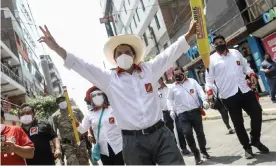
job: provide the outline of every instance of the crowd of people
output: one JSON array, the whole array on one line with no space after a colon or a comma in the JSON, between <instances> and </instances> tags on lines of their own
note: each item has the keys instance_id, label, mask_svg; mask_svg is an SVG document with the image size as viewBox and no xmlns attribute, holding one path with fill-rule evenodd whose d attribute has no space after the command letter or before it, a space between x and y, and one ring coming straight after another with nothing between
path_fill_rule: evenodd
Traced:
<instances>
[{"instance_id":1,"label":"crowd of people","mask_svg":"<svg viewBox=\"0 0 276 166\"><path fill-rule=\"evenodd\" d=\"M261 153L268 153L269 149L261 142L262 109L253 92L247 83L245 76L247 75L252 84L256 84L255 74L239 51L232 49L228 49L224 37L219 35L213 39L213 44L216 50L214 54L210 56L210 66L206 72L206 83L205 90L193 79L187 77L187 69L175 68L173 72L175 82L169 89L161 77L183 53L188 52L190 39L196 34L197 23L192 20L188 32L152 60L148 62L142 62L145 51L145 46L140 37L133 35L122 35L110 37L104 48L105 56L110 63L117 66L117 70L106 70L86 62L58 45L46 26L40 28L44 35L38 40L45 43L63 59L67 68L72 69L91 82L94 86L88 89L85 95L85 101L91 108L84 116L79 109L73 109L74 117L69 116L67 103L64 96L57 97L56 102L59 110L52 115L50 122L36 120L34 108L26 103L22 105L18 114L22 127L4 125L5 119L1 111L1 164L24 165L26 160L26 165L54 165L55 158L62 158L62 154L66 157L67 165L89 165L89 158L95 166L99 160L105 165L185 165L183 155L193 153L195 160L195 164L202 164L202 157L207 159L211 158L206 148L207 143L204 132L202 118L205 113L204 109L211 107L218 109L222 116L229 133L233 134L234 132L229 123L229 114L238 138L245 151L245 157L249 159L254 157L251 146L256 147ZM242 110L246 111L252 120L251 125L250 140L247 134L243 123ZM71 119L75 120L80 139L80 145L76 142ZM93 143L93 150L89 152L87 147L89 143ZM55 149L53 154L49 142L53 143ZM192 131L196 132L198 148ZM187 149L186 141L190 150Z\"/></svg>"}]
</instances>

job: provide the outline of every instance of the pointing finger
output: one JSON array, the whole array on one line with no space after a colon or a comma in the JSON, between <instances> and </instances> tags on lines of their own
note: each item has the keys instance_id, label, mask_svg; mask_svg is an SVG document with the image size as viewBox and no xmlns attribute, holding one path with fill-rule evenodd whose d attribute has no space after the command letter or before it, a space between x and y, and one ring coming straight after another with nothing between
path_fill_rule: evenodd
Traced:
<instances>
[{"instance_id":1,"label":"pointing finger","mask_svg":"<svg viewBox=\"0 0 276 166\"><path fill-rule=\"evenodd\" d=\"M50 37L51 35L51 34L49 30L45 24L44 27L46 31L46 32Z\"/></svg>"}]
</instances>

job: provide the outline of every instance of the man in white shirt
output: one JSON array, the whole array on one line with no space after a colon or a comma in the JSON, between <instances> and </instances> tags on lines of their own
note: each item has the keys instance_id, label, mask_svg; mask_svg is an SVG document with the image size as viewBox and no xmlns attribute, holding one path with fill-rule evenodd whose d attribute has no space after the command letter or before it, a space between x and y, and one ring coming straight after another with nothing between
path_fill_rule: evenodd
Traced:
<instances>
[{"instance_id":1,"label":"man in white shirt","mask_svg":"<svg viewBox=\"0 0 276 166\"><path fill-rule=\"evenodd\" d=\"M210 56L210 64L209 68L206 72L206 91L209 99L213 99L213 93L212 89L215 80L217 86L223 103L227 108L233 123L239 140L245 150L245 156L247 159L255 157L250 146L252 145L256 147L263 153L268 153L269 149L264 145L260 141L261 132L262 116L262 109L255 96L253 92L249 87L245 79L247 74L250 78L251 82L255 85L258 84L254 73L247 62L247 61L238 50L232 49L228 49L224 37L219 35L213 39L213 45L215 46L216 52ZM242 109L247 112L251 119L251 145L243 123Z\"/></svg>"},{"instance_id":2,"label":"man in white shirt","mask_svg":"<svg viewBox=\"0 0 276 166\"><path fill-rule=\"evenodd\" d=\"M203 101L204 108L208 108L208 104L206 96L201 86L192 78L188 78L186 72L181 68L175 68L174 72L173 70L174 77L176 81L173 86L169 89L168 98L168 104L169 108L172 108L173 112L178 115L179 119L178 119L188 144L195 157L196 164L201 164L202 162L198 148L196 146L195 140L193 134L193 130L195 130L197 137L198 142L202 155L209 160L210 156L206 150L206 140L203 128L201 112L200 113L201 105L199 100L199 96Z\"/></svg>"},{"instance_id":3,"label":"man in white shirt","mask_svg":"<svg viewBox=\"0 0 276 166\"><path fill-rule=\"evenodd\" d=\"M162 109L163 114L163 118L166 125L171 131L173 134L174 132L174 121L170 115L171 110L168 109L167 104L168 88L166 84L164 82L162 76L159 80L159 83L160 87L158 88L158 92L160 99L161 111ZM176 130L179 142L179 145L181 149L182 154L185 155L189 154L190 153L188 149L187 150L187 146L185 138L183 132L179 131L180 129L179 123L177 123L177 117L175 118L176 126Z\"/></svg>"},{"instance_id":4,"label":"man in white shirt","mask_svg":"<svg viewBox=\"0 0 276 166\"><path fill-rule=\"evenodd\" d=\"M46 27L44 28L40 27L44 35L38 42L44 42L53 50L64 59L66 67L75 71L103 91L108 97L111 105L112 105L117 122L118 127L122 129L123 141L123 154L126 165L156 165L183 165L184 161L180 152L173 138L175 136L165 126L164 122L161 120L162 114L160 108L159 97L157 91L157 85L159 79L165 71L169 69L178 58L184 53L188 51L189 47L188 42L196 32L196 22L192 20L188 33L182 36L174 43L152 60L147 62L141 62L145 53L145 45L139 36L133 35L122 35L110 37L104 47L104 53L108 61L112 64L118 66L116 70L106 70L89 63L68 52L58 45Z\"/></svg>"}]
</instances>

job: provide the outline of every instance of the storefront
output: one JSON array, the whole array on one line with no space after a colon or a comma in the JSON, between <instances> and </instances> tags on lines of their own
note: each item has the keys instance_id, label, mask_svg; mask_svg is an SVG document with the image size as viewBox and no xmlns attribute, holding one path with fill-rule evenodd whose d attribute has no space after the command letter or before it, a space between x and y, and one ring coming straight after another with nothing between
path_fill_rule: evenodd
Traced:
<instances>
[{"instance_id":1,"label":"storefront","mask_svg":"<svg viewBox=\"0 0 276 166\"><path fill-rule=\"evenodd\" d=\"M258 73L260 76L262 80L264 88L266 92L270 92L270 89L267 83L266 77L265 76L263 72L259 72L261 62L263 61L264 55L265 53L269 53L273 59L276 59L276 10L276 6L275 6L264 12L257 18L246 25L248 31L251 35L247 38L255 63L258 69Z\"/></svg>"}]
</instances>

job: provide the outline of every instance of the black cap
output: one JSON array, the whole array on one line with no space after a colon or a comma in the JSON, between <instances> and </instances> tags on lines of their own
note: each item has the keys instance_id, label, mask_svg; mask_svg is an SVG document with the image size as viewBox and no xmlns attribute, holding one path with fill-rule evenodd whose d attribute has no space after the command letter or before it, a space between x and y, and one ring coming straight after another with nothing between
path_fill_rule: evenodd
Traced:
<instances>
[{"instance_id":1,"label":"black cap","mask_svg":"<svg viewBox=\"0 0 276 166\"><path fill-rule=\"evenodd\" d=\"M61 95L56 98L56 103L58 103L61 99L65 99L65 96L63 95Z\"/></svg>"}]
</instances>

